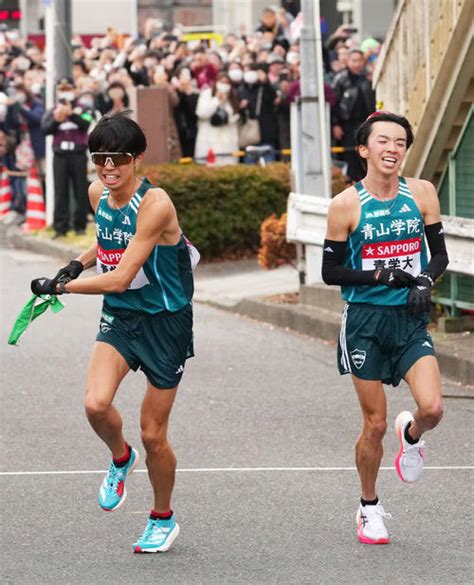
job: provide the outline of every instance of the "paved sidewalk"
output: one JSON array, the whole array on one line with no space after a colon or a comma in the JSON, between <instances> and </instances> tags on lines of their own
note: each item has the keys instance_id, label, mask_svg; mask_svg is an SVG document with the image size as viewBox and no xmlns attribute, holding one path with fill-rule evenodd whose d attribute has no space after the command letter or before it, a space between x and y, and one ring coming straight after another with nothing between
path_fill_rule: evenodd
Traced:
<instances>
[{"instance_id":1,"label":"paved sidewalk","mask_svg":"<svg viewBox=\"0 0 474 585\"><path fill-rule=\"evenodd\" d=\"M255 259L229 262L209 263L198 266L195 276L195 300L199 302L206 302L229 309L234 308L244 299L250 297L260 297L295 292L299 290L298 274L295 268L287 265L274 270L266 271L262 270Z\"/></svg>"},{"instance_id":2,"label":"paved sidewalk","mask_svg":"<svg viewBox=\"0 0 474 585\"><path fill-rule=\"evenodd\" d=\"M215 307L230 311L328 341L335 341L338 335L340 316L339 307L322 308L308 305L280 303L268 299L272 296L298 292L299 288L298 274L295 268L287 266L267 271L260 268L256 259L199 264L195 274L195 301L207 303ZM451 334L434 332L434 336L440 367L443 375L462 384L474 386L474 335L470 332ZM41 254L58 257L62 260L69 260L81 251L60 243L23 234L17 227L4 226L0 224L0 245L26 249Z\"/></svg>"}]
</instances>

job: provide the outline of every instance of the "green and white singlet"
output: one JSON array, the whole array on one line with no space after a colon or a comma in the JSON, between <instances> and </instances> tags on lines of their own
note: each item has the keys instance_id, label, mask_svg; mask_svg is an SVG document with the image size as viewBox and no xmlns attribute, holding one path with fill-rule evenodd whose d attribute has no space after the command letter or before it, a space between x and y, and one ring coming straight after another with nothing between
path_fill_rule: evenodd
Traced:
<instances>
[{"instance_id":1,"label":"green and white singlet","mask_svg":"<svg viewBox=\"0 0 474 585\"><path fill-rule=\"evenodd\" d=\"M174 312L181 310L190 303L194 290L190 251L186 238L183 234L176 245L156 245L126 291L122 293L104 294L105 304L112 309L124 309L154 314L165 311ZM140 205L147 190L154 187L145 178L127 206L117 209L112 208L108 203L109 189L104 189L95 213L97 248L97 272L101 274L116 269L128 245L136 233L137 217Z\"/></svg>"},{"instance_id":2,"label":"green and white singlet","mask_svg":"<svg viewBox=\"0 0 474 585\"><path fill-rule=\"evenodd\" d=\"M348 239L348 246L344 263L346 267L359 270L371 270L385 268L399 268L417 277L426 266L427 260L423 218L408 187L405 179L400 176L397 196L387 202L377 199L365 190L360 181L355 186L360 198L360 218L358 226ZM406 305L408 289L396 289L384 286L342 286L342 298L350 303L363 303L392 306Z\"/></svg>"}]
</instances>

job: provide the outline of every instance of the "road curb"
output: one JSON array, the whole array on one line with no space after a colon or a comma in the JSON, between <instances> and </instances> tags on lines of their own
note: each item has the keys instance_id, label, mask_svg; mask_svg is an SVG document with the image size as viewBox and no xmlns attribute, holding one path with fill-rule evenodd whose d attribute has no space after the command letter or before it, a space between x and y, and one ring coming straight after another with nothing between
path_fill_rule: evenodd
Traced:
<instances>
[{"instance_id":1,"label":"road curb","mask_svg":"<svg viewBox=\"0 0 474 585\"><path fill-rule=\"evenodd\" d=\"M260 298L247 298L231 306L212 301L205 303L211 306L283 328L289 329L321 340L336 342L339 336L340 320L340 314L330 311L316 308L306 305L273 303ZM449 344L440 340L435 337L437 358L442 375L451 380L474 388L474 359L469 359L453 352Z\"/></svg>"},{"instance_id":2,"label":"road curb","mask_svg":"<svg viewBox=\"0 0 474 585\"><path fill-rule=\"evenodd\" d=\"M17 226L6 226L0 224L0 240L4 246L6 244L13 248L27 250L36 253L55 257L64 260L70 260L78 256L83 250L77 247L68 245L63 242L59 242L45 239L36 236L23 233Z\"/></svg>"}]
</instances>

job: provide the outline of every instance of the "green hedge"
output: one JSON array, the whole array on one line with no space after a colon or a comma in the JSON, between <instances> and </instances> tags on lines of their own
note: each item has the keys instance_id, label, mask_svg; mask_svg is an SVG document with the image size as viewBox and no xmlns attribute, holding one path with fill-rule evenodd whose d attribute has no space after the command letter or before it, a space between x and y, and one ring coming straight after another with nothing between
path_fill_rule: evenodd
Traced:
<instances>
[{"instance_id":1,"label":"green hedge","mask_svg":"<svg viewBox=\"0 0 474 585\"><path fill-rule=\"evenodd\" d=\"M286 210L287 200L290 189L290 176L289 165L282 163L273 163L264 168L255 166L240 165L224 167L208 167L193 164L187 165L167 164L145 167L140 170L152 183L164 189L171 197L177 210L182 229L199 250L204 258L209 259L234 254L241 254L258 251L260 226L263 220L273 213L280 214Z\"/></svg>"}]
</instances>

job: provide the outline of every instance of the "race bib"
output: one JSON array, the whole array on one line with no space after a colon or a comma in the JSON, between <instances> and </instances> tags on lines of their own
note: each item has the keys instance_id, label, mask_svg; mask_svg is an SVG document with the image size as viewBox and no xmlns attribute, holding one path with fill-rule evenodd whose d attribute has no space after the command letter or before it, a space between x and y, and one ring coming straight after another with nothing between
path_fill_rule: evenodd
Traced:
<instances>
[{"instance_id":1,"label":"race bib","mask_svg":"<svg viewBox=\"0 0 474 585\"><path fill-rule=\"evenodd\" d=\"M421 251L422 237L411 238L411 239L383 242L370 243L362 245L362 270L374 270L385 268L394 269L398 268L415 276L419 275L421 271Z\"/></svg>"},{"instance_id":2,"label":"race bib","mask_svg":"<svg viewBox=\"0 0 474 585\"><path fill-rule=\"evenodd\" d=\"M101 246L97 246L97 259L96 266L98 274L102 274L116 269L126 249L105 250ZM141 267L128 288L129 290L138 289L150 283L142 267Z\"/></svg>"}]
</instances>

